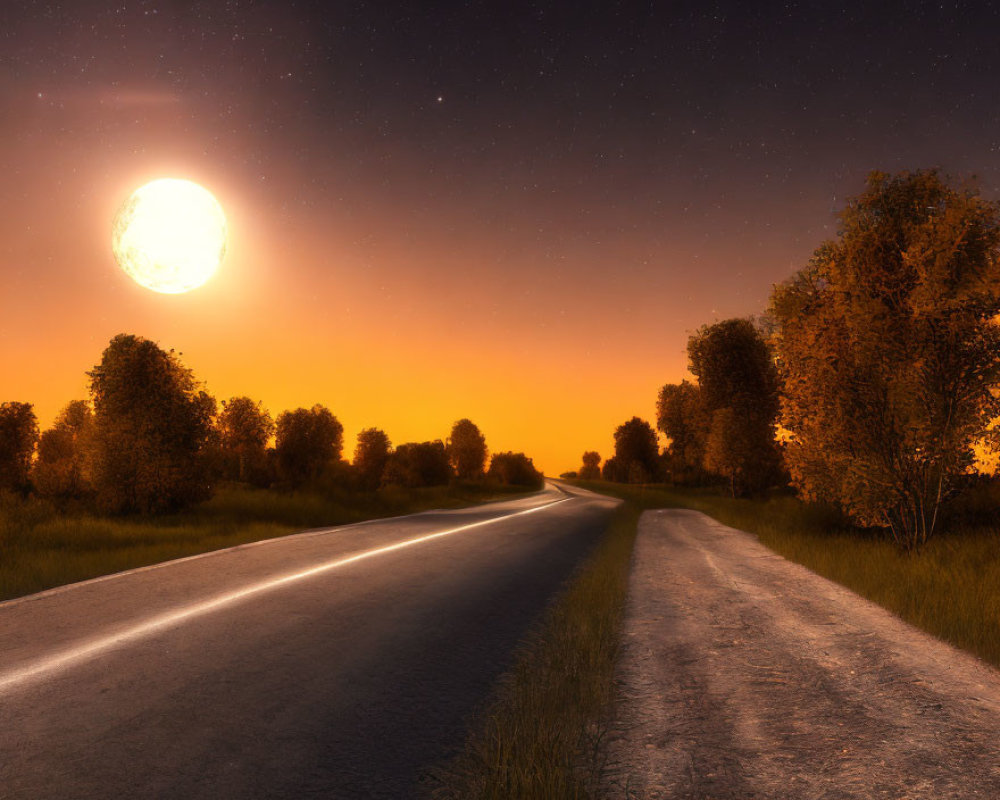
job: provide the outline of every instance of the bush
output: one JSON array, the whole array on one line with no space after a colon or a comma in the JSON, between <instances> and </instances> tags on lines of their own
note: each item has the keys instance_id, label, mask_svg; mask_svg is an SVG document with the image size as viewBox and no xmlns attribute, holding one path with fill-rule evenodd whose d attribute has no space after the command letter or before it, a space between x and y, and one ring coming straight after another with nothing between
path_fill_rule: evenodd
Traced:
<instances>
[{"instance_id":1,"label":"bush","mask_svg":"<svg viewBox=\"0 0 1000 800\"><path fill-rule=\"evenodd\" d=\"M532 460L522 453L506 452L495 454L491 460L488 476L506 485L540 488L544 485L544 476L534 468Z\"/></svg>"},{"instance_id":2,"label":"bush","mask_svg":"<svg viewBox=\"0 0 1000 800\"><path fill-rule=\"evenodd\" d=\"M411 488L444 485L449 483L453 475L452 468L447 449L441 440L419 443L406 443L398 446L389 459L384 472L383 483L387 485L397 485Z\"/></svg>"}]
</instances>

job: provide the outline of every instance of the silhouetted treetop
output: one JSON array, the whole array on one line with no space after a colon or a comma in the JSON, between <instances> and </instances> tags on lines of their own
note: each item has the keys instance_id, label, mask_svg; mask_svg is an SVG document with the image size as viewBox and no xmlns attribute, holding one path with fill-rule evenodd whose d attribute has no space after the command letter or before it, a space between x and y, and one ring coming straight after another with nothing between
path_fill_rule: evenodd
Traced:
<instances>
[{"instance_id":1,"label":"silhouetted treetop","mask_svg":"<svg viewBox=\"0 0 1000 800\"><path fill-rule=\"evenodd\" d=\"M453 472L446 446L441 440L435 440L421 443L407 443L399 445L391 455L387 464L383 479L385 483L413 487L444 485L450 482Z\"/></svg>"},{"instance_id":2,"label":"silhouetted treetop","mask_svg":"<svg viewBox=\"0 0 1000 800\"><path fill-rule=\"evenodd\" d=\"M0 489L26 491L29 486L29 474L35 449L39 436L37 421L32 404L23 402L5 402L0 405Z\"/></svg>"},{"instance_id":3,"label":"silhouetted treetop","mask_svg":"<svg viewBox=\"0 0 1000 800\"><path fill-rule=\"evenodd\" d=\"M447 446L452 465L457 476L462 479L472 479L482 476L485 468L488 452L485 438L476 425L469 420L463 418L454 423Z\"/></svg>"},{"instance_id":4,"label":"silhouetted treetop","mask_svg":"<svg viewBox=\"0 0 1000 800\"><path fill-rule=\"evenodd\" d=\"M544 476L534 467L532 459L520 452L501 452L493 455L488 472L488 476L506 485L521 486L528 488L541 488L544 483Z\"/></svg>"},{"instance_id":5,"label":"silhouetted treetop","mask_svg":"<svg viewBox=\"0 0 1000 800\"><path fill-rule=\"evenodd\" d=\"M101 362L88 373L94 411L93 478L101 505L111 511L159 511L179 507L207 497L210 492L203 456L215 411L215 401L201 387L173 351L166 352L153 342L134 335L120 334L112 339L102 356Z\"/></svg>"},{"instance_id":6,"label":"silhouetted treetop","mask_svg":"<svg viewBox=\"0 0 1000 800\"><path fill-rule=\"evenodd\" d=\"M779 407L779 379L771 350L758 329L750 319L731 319L703 327L689 339L688 348L691 372L699 379L696 393L683 384L674 390L663 387L660 408L662 422L670 426L680 435L685 451L702 451L704 468L725 478L734 496L763 490L774 483L780 475L780 455L775 439L775 425ZM691 407L696 400L701 406L700 414Z\"/></svg>"},{"instance_id":7,"label":"silhouetted treetop","mask_svg":"<svg viewBox=\"0 0 1000 800\"><path fill-rule=\"evenodd\" d=\"M357 444L354 455L353 464L361 487L370 490L377 489L381 483L391 452L391 443L387 434L382 430L375 428L368 428L361 431L357 437Z\"/></svg>"},{"instance_id":8,"label":"silhouetted treetop","mask_svg":"<svg viewBox=\"0 0 1000 800\"><path fill-rule=\"evenodd\" d=\"M42 495L60 497L78 497L88 492L92 487L93 414L87 401L78 400L70 402L60 413L51 428L43 432L38 442L38 457L33 469L32 478L36 491Z\"/></svg>"},{"instance_id":9,"label":"silhouetted treetop","mask_svg":"<svg viewBox=\"0 0 1000 800\"><path fill-rule=\"evenodd\" d=\"M319 477L330 464L340 459L343 445L343 427L336 417L324 406L318 404L309 409L303 408L282 412L277 419L275 449L279 472L284 480L294 485L301 485Z\"/></svg>"},{"instance_id":10,"label":"silhouetted treetop","mask_svg":"<svg viewBox=\"0 0 1000 800\"><path fill-rule=\"evenodd\" d=\"M601 476L601 472L600 468L601 460L601 456L595 451L585 451L582 455L582 466L578 473L579 477L584 480L598 480Z\"/></svg>"},{"instance_id":11,"label":"silhouetted treetop","mask_svg":"<svg viewBox=\"0 0 1000 800\"><path fill-rule=\"evenodd\" d=\"M216 424L227 477L243 481L249 480L252 472L262 470L266 456L266 446L277 428L271 416L261 403L244 396L239 396L223 402Z\"/></svg>"},{"instance_id":12,"label":"silhouetted treetop","mask_svg":"<svg viewBox=\"0 0 1000 800\"><path fill-rule=\"evenodd\" d=\"M656 433L649 423L637 417L633 417L618 427L614 433L615 449L615 468L618 472L619 480L623 478L629 482L642 483L653 481L659 471L659 452Z\"/></svg>"}]
</instances>

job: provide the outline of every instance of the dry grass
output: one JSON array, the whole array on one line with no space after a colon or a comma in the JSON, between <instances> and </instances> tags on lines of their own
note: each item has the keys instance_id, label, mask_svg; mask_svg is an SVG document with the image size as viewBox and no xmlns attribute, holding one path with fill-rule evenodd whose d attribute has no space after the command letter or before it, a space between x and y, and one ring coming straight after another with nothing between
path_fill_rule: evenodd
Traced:
<instances>
[{"instance_id":1,"label":"dry grass","mask_svg":"<svg viewBox=\"0 0 1000 800\"><path fill-rule=\"evenodd\" d=\"M476 799L487 800L550 800L591 797L597 776L597 755L603 731L602 720L612 698L614 669L639 509L627 503L616 512L603 539L547 614L539 628L522 646L514 667L505 675L495 696L459 757L436 775L440 784L433 795L440 800Z\"/></svg>"},{"instance_id":2,"label":"dry grass","mask_svg":"<svg viewBox=\"0 0 1000 800\"><path fill-rule=\"evenodd\" d=\"M462 484L454 486L412 490L394 488L372 493L288 493L232 486L221 489L214 498L184 513L157 517L104 517L81 510L60 509L40 499L0 495L0 600L21 596L64 584L199 553L292 533L306 528L338 525L374 518L399 515L432 508L455 507L523 494L523 490L509 490L492 485Z\"/></svg>"}]
</instances>

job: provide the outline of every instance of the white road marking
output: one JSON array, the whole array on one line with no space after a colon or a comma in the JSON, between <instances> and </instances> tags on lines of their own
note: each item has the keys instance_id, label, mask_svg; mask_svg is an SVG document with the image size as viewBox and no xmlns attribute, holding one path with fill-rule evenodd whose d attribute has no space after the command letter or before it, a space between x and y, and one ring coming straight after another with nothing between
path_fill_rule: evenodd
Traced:
<instances>
[{"instance_id":1,"label":"white road marking","mask_svg":"<svg viewBox=\"0 0 1000 800\"><path fill-rule=\"evenodd\" d=\"M150 635L198 616L204 615L252 596L342 567L388 553L461 532L543 510L571 499L566 497L547 504L425 535L365 551L324 563L314 567L257 583L243 589L221 595L215 598L158 616L114 634L103 636L55 655L0 675L0 693L7 691L90 659L116 647Z\"/></svg>"},{"instance_id":2,"label":"white road marking","mask_svg":"<svg viewBox=\"0 0 1000 800\"><path fill-rule=\"evenodd\" d=\"M330 535L354 528L388 523L407 518L419 517L464 509L430 509L420 512L390 517L375 518L336 526L307 529L300 532L264 539L168 560L58 586L32 594L7 600L0 601L0 611L8 607L33 602L42 598L75 590L80 587L119 579L124 576L157 570L180 563L222 556L231 551L244 550L302 539Z\"/></svg>"}]
</instances>

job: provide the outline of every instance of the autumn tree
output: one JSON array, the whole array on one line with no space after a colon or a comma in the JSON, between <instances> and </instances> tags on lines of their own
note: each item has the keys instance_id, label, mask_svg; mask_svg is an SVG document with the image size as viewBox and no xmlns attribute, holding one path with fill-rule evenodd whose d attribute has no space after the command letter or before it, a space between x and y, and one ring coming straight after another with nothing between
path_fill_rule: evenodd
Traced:
<instances>
[{"instance_id":1,"label":"autumn tree","mask_svg":"<svg viewBox=\"0 0 1000 800\"><path fill-rule=\"evenodd\" d=\"M86 493L91 487L90 453L93 434L93 414L89 404L82 400L71 401L60 413L51 428L43 432L38 442L38 457L33 470L32 478L36 491L42 495L58 497L77 497Z\"/></svg>"},{"instance_id":2,"label":"autumn tree","mask_svg":"<svg viewBox=\"0 0 1000 800\"><path fill-rule=\"evenodd\" d=\"M637 417L633 417L618 427L614 433L615 451L614 458L619 479L632 483L646 483L654 480L659 471L659 453L656 433L649 423Z\"/></svg>"},{"instance_id":3,"label":"autumn tree","mask_svg":"<svg viewBox=\"0 0 1000 800\"><path fill-rule=\"evenodd\" d=\"M502 452L493 455L488 472L489 477L505 485L518 486L529 488L541 488L544 483L544 477L534 466L533 461L522 452Z\"/></svg>"},{"instance_id":4,"label":"autumn tree","mask_svg":"<svg viewBox=\"0 0 1000 800\"><path fill-rule=\"evenodd\" d=\"M726 477L735 496L760 491L773 483L780 473L780 456L775 437L775 428L779 407L779 377L770 348L755 324L750 319L731 319L701 328L688 342L689 368L698 380L698 391L709 429L705 441L706 467ZM707 459L710 438L713 455ZM724 473L719 473L717 468L724 463ZM730 409L729 413L719 415L721 409ZM718 458L723 452L726 456L723 462Z\"/></svg>"},{"instance_id":5,"label":"autumn tree","mask_svg":"<svg viewBox=\"0 0 1000 800\"><path fill-rule=\"evenodd\" d=\"M39 437L37 421L32 404L20 402L5 402L0 405L0 489L24 491L29 487L29 475L36 445Z\"/></svg>"},{"instance_id":6,"label":"autumn tree","mask_svg":"<svg viewBox=\"0 0 1000 800\"><path fill-rule=\"evenodd\" d=\"M373 490L378 488L382 480L391 452L391 441L385 432L376 428L368 428L361 431L357 437L357 444L354 455L353 463L360 486L368 490Z\"/></svg>"},{"instance_id":7,"label":"autumn tree","mask_svg":"<svg viewBox=\"0 0 1000 800\"><path fill-rule=\"evenodd\" d=\"M683 379L680 384L667 384L661 388L657 401L657 427L668 438L667 461L672 480L679 483L696 482L704 471L706 447L712 414L706 409L700 386Z\"/></svg>"},{"instance_id":8,"label":"autumn tree","mask_svg":"<svg viewBox=\"0 0 1000 800\"><path fill-rule=\"evenodd\" d=\"M585 480L596 480L600 479L601 475L600 465L601 461L601 457L597 451L585 451L582 456L582 466L578 474L580 479Z\"/></svg>"},{"instance_id":9,"label":"autumn tree","mask_svg":"<svg viewBox=\"0 0 1000 800\"><path fill-rule=\"evenodd\" d=\"M704 448L704 466L708 471L725 479L733 497L737 496L737 481L748 461L752 461L754 454L745 450L751 442L746 435L746 428L731 407L722 407L713 411Z\"/></svg>"},{"instance_id":10,"label":"autumn tree","mask_svg":"<svg viewBox=\"0 0 1000 800\"><path fill-rule=\"evenodd\" d=\"M93 407L93 481L100 506L112 512L156 512L178 508L208 497L211 491L203 458L215 410L215 400L205 392L173 351L166 352L153 342L127 333L113 337L97 366L88 373Z\"/></svg>"},{"instance_id":11,"label":"autumn tree","mask_svg":"<svg viewBox=\"0 0 1000 800\"><path fill-rule=\"evenodd\" d=\"M264 471L267 445L275 431L275 424L271 416L261 403L244 396L239 396L223 402L216 424L226 477L245 482Z\"/></svg>"},{"instance_id":12,"label":"autumn tree","mask_svg":"<svg viewBox=\"0 0 1000 800\"><path fill-rule=\"evenodd\" d=\"M941 503L974 461L973 446L986 436L990 423L1000 412L996 389L1000 378L1000 252L1000 209L972 189L951 187L935 170L896 174L872 173L863 194L850 201L841 215L838 239L822 244L807 267L773 293L770 310L775 325L774 342L784 380L781 424L790 432L785 454L793 481L803 497L835 502L861 524L886 527L900 544L910 549L926 541L934 532Z\"/></svg>"},{"instance_id":13,"label":"autumn tree","mask_svg":"<svg viewBox=\"0 0 1000 800\"><path fill-rule=\"evenodd\" d=\"M383 480L387 484L398 485L413 488L448 484L454 475L446 446L441 440L420 443L407 443L399 445L391 455L386 467Z\"/></svg>"},{"instance_id":14,"label":"autumn tree","mask_svg":"<svg viewBox=\"0 0 1000 800\"><path fill-rule=\"evenodd\" d=\"M343 443L343 426L333 414L323 406L318 404L309 409L301 408L281 413L277 419L275 452L279 474L288 483L297 486L316 480L330 466L341 458Z\"/></svg>"},{"instance_id":15,"label":"autumn tree","mask_svg":"<svg viewBox=\"0 0 1000 800\"><path fill-rule=\"evenodd\" d=\"M454 423L447 446L452 466L458 478L463 479L472 479L483 476L488 452L485 438L476 425L468 419L461 419Z\"/></svg>"}]
</instances>

